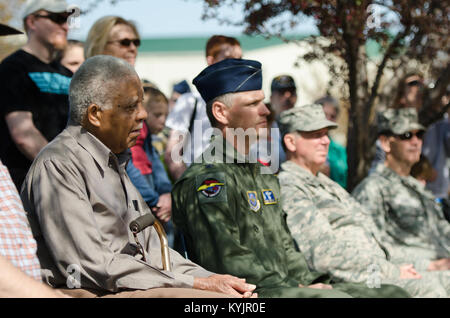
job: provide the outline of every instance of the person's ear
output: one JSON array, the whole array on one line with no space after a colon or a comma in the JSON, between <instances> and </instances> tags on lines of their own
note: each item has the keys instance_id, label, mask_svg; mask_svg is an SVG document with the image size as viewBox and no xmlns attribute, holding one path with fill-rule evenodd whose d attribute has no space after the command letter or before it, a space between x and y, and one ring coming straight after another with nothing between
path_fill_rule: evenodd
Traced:
<instances>
[{"instance_id":1,"label":"person's ear","mask_svg":"<svg viewBox=\"0 0 450 318\"><path fill-rule=\"evenodd\" d=\"M209 55L206 57L207 65L211 65L214 64L214 57Z\"/></svg>"},{"instance_id":2,"label":"person's ear","mask_svg":"<svg viewBox=\"0 0 450 318\"><path fill-rule=\"evenodd\" d=\"M24 26L26 30L30 30L35 29L34 24L35 20L36 22L36 18L35 16L31 14L32 15L27 16L24 21Z\"/></svg>"},{"instance_id":3,"label":"person's ear","mask_svg":"<svg viewBox=\"0 0 450 318\"><path fill-rule=\"evenodd\" d=\"M296 142L296 136L292 133L288 133L283 137L283 141L287 150L294 153L296 150L296 145L295 140Z\"/></svg>"},{"instance_id":4,"label":"person's ear","mask_svg":"<svg viewBox=\"0 0 450 318\"><path fill-rule=\"evenodd\" d=\"M223 125L228 125L229 123L229 113L230 107L219 101L215 101L212 105L212 113L214 117L217 122Z\"/></svg>"},{"instance_id":5,"label":"person's ear","mask_svg":"<svg viewBox=\"0 0 450 318\"><path fill-rule=\"evenodd\" d=\"M85 120L91 125L98 128L101 124L103 115L102 110L97 104L93 103L88 106Z\"/></svg>"},{"instance_id":6,"label":"person's ear","mask_svg":"<svg viewBox=\"0 0 450 318\"><path fill-rule=\"evenodd\" d=\"M390 153L391 149L391 137L383 135L380 135L379 138L381 147L385 153Z\"/></svg>"}]
</instances>

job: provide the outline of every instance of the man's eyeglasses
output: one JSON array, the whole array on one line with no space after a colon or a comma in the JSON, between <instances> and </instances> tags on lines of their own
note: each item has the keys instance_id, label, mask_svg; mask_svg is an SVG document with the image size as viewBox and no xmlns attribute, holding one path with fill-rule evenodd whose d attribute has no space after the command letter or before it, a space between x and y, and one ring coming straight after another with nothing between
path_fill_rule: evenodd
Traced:
<instances>
[{"instance_id":1,"label":"man's eyeglasses","mask_svg":"<svg viewBox=\"0 0 450 318\"><path fill-rule=\"evenodd\" d=\"M48 12L48 14L46 15L35 14L34 16L40 18L44 18L48 19L57 24L61 25L67 22L67 20L69 16L67 13L54 13Z\"/></svg>"},{"instance_id":2,"label":"man's eyeglasses","mask_svg":"<svg viewBox=\"0 0 450 318\"><path fill-rule=\"evenodd\" d=\"M128 47L133 43L136 47L139 47L141 43L140 39L130 39L126 38L124 39L112 41L108 41L108 43L112 43L116 42L120 44L121 46Z\"/></svg>"},{"instance_id":3,"label":"man's eyeglasses","mask_svg":"<svg viewBox=\"0 0 450 318\"><path fill-rule=\"evenodd\" d=\"M421 130L415 133L409 132L407 132L403 134L395 135L395 136L401 140L409 140L414 136L415 136L419 139L422 140L424 136L425 131Z\"/></svg>"}]
</instances>

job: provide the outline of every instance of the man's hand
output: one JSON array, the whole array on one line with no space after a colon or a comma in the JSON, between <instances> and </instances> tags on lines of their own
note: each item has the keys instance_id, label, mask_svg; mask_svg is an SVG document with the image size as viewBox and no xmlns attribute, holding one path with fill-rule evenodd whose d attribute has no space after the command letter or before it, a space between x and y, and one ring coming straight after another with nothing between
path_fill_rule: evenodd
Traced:
<instances>
[{"instance_id":1,"label":"man's hand","mask_svg":"<svg viewBox=\"0 0 450 318\"><path fill-rule=\"evenodd\" d=\"M170 193L166 193L161 195L160 194L158 202L156 206L152 208L152 212L154 212L154 213L159 220L165 223L169 221L171 217L171 195Z\"/></svg>"},{"instance_id":2,"label":"man's hand","mask_svg":"<svg viewBox=\"0 0 450 318\"><path fill-rule=\"evenodd\" d=\"M193 288L198 289L211 291L223 293L234 297L241 298L257 298L257 293L253 293L256 287L257 286L250 284L246 284L245 279L241 279L230 275L223 275L215 274L205 278L194 277L194 284Z\"/></svg>"},{"instance_id":3,"label":"man's hand","mask_svg":"<svg viewBox=\"0 0 450 318\"><path fill-rule=\"evenodd\" d=\"M317 283L318 284L314 284L307 286L307 288L320 289L332 289L334 288L330 285L329 284ZM301 284L297 285L301 288L305 288L305 286Z\"/></svg>"},{"instance_id":4,"label":"man's hand","mask_svg":"<svg viewBox=\"0 0 450 318\"><path fill-rule=\"evenodd\" d=\"M421 279L422 277L415 269L412 264L406 264L400 266L400 279Z\"/></svg>"},{"instance_id":5,"label":"man's hand","mask_svg":"<svg viewBox=\"0 0 450 318\"><path fill-rule=\"evenodd\" d=\"M445 259L441 259L430 262L430 264L428 268L426 269L429 271L437 271L446 270L450 270L450 258L443 258Z\"/></svg>"}]
</instances>

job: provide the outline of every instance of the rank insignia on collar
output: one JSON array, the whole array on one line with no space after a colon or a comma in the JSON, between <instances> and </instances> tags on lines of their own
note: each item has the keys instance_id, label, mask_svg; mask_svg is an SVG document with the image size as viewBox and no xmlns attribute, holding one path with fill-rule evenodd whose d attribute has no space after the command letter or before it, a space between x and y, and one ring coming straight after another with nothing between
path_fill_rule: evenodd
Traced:
<instances>
[{"instance_id":1,"label":"rank insignia on collar","mask_svg":"<svg viewBox=\"0 0 450 318\"><path fill-rule=\"evenodd\" d=\"M277 201L274 194L272 189L263 189L261 190L262 194L263 202L265 205L276 204L277 204Z\"/></svg>"},{"instance_id":2,"label":"rank insignia on collar","mask_svg":"<svg viewBox=\"0 0 450 318\"><path fill-rule=\"evenodd\" d=\"M259 211L260 207L261 207L260 202L257 197L257 192L255 191L247 191L247 195L249 206L250 204L250 209L255 212Z\"/></svg>"},{"instance_id":3,"label":"rank insignia on collar","mask_svg":"<svg viewBox=\"0 0 450 318\"><path fill-rule=\"evenodd\" d=\"M214 178L207 178L209 179L205 179L197 190L197 192L201 192L205 197L210 198L217 196L219 194L221 190L224 185L225 184L221 182Z\"/></svg>"}]
</instances>

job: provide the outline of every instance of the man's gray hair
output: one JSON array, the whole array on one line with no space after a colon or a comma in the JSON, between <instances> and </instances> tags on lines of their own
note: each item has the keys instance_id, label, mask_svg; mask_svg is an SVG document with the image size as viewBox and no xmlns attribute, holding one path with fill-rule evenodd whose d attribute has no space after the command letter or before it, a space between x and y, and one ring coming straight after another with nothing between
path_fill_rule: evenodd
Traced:
<instances>
[{"instance_id":1,"label":"man's gray hair","mask_svg":"<svg viewBox=\"0 0 450 318\"><path fill-rule=\"evenodd\" d=\"M124 60L112 56L102 55L98 55L87 59L73 76L69 88L70 122L74 124L81 124L86 114L89 105L95 104L104 109L110 109L112 106L111 101L118 83L129 78L131 76L138 76L133 67Z\"/></svg>"}]
</instances>

